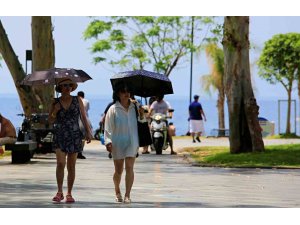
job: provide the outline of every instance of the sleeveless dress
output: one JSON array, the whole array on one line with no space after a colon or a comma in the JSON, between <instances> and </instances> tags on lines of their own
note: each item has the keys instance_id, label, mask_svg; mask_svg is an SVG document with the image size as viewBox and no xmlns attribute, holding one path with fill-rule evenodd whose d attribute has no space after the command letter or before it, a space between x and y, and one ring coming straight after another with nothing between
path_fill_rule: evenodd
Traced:
<instances>
[{"instance_id":1,"label":"sleeveless dress","mask_svg":"<svg viewBox=\"0 0 300 225\"><path fill-rule=\"evenodd\" d=\"M77 96L72 96L72 101L68 109L64 109L58 98L56 100L61 104L61 109L58 111L54 128L54 136L53 145L55 149L59 148L66 153L75 153L82 152L82 143L83 135L80 130L79 126L79 122L78 122L80 114L79 104Z\"/></svg>"}]
</instances>

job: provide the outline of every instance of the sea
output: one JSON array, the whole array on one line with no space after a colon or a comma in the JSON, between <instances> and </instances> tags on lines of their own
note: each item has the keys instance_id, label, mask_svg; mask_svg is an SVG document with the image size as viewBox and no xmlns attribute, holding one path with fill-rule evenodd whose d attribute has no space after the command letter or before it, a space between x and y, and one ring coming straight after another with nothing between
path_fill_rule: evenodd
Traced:
<instances>
[{"instance_id":1,"label":"sea","mask_svg":"<svg viewBox=\"0 0 300 225\"><path fill-rule=\"evenodd\" d=\"M269 99L267 100L257 100L259 107L259 117L262 117L275 123L275 134L284 133L286 128L287 102L283 101L279 103L277 99ZM173 122L176 128L176 135L178 136L185 135L189 130L188 114L189 98L180 96L181 97L171 96L172 97L166 95L165 100L169 102L174 110L173 117L169 122ZM22 114L23 112L18 96L12 95L2 95L0 98L0 113L11 121L17 129L19 129L24 118L17 114ZM111 97L107 96L95 96L88 98L90 105L89 117L94 131L99 127L99 122L108 103L111 102ZM212 130L218 128L217 100L213 99L199 99L208 120L204 123L205 129L205 135L208 136L212 134ZM299 101L297 100L292 104L291 125L291 132L296 132L299 136L300 130L299 107ZM225 128L228 128L228 112L226 102L225 105ZM142 100L143 105L146 101L137 97L138 100Z\"/></svg>"}]
</instances>

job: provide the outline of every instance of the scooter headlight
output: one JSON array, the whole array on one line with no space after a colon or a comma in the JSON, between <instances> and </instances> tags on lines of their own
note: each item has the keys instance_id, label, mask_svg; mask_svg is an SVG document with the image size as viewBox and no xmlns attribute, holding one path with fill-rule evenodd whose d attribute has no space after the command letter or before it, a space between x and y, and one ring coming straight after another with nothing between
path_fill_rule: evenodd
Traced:
<instances>
[{"instance_id":1,"label":"scooter headlight","mask_svg":"<svg viewBox=\"0 0 300 225\"><path fill-rule=\"evenodd\" d=\"M158 121L159 120L162 118L160 115L156 115L154 119Z\"/></svg>"}]
</instances>

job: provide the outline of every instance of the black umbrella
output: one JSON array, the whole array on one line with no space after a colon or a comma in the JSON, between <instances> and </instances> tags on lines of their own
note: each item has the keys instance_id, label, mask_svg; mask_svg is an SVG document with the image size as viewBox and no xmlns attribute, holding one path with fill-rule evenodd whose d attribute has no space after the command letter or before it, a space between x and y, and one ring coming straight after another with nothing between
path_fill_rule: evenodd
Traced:
<instances>
[{"instance_id":1,"label":"black umbrella","mask_svg":"<svg viewBox=\"0 0 300 225\"><path fill-rule=\"evenodd\" d=\"M58 81L64 78L69 78L75 82L84 82L87 80L93 79L84 71L71 68L51 68L51 69L40 71L35 71L27 76L25 78L21 83L21 85L56 85Z\"/></svg>"},{"instance_id":2,"label":"black umbrella","mask_svg":"<svg viewBox=\"0 0 300 225\"><path fill-rule=\"evenodd\" d=\"M135 95L143 97L147 97L159 95L164 94L162 95L169 94L173 94L173 91L172 84L168 77L162 74L157 73L144 70L134 70L136 71L131 71L121 72L115 75L110 79L113 89L114 89L117 83L122 82L126 83L133 93Z\"/></svg>"}]
</instances>

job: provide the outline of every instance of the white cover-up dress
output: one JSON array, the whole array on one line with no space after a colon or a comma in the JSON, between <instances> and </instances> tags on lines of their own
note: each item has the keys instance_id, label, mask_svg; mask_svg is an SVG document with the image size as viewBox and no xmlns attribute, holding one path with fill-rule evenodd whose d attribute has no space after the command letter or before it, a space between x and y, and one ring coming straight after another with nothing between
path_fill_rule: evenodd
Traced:
<instances>
[{"instance_id":1,"label":"white cover-up dress","mask_svg":"<svg viewBox=\"0 0 300 225\"><path fill-rule=\"evenodd\" d=\"M135 108L134 104L130 103L128 110L128 112L118 101L110 107L106 115L105 122L105 132L104 130L105 145L112 143L112 156L114 160L121 159L128 157L136 157L136 153L138 152L139 144L137 126L137 120Z\"/></svg>"}]
</instances>

